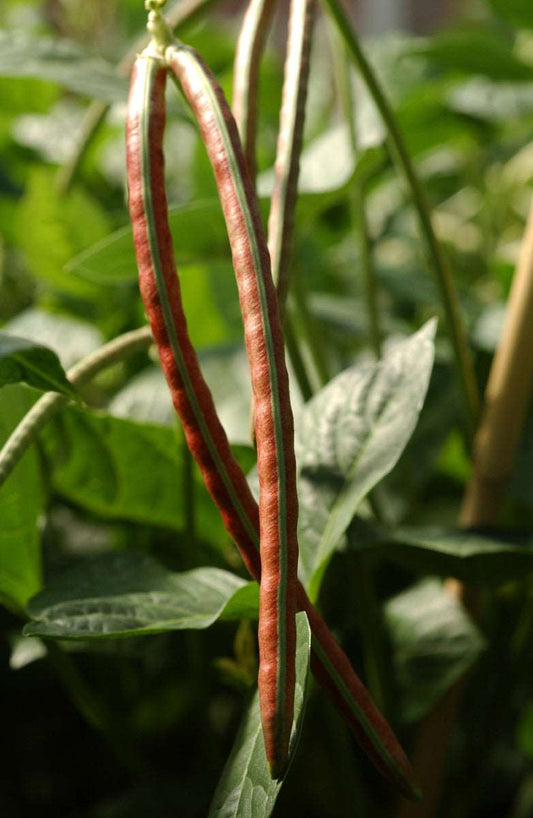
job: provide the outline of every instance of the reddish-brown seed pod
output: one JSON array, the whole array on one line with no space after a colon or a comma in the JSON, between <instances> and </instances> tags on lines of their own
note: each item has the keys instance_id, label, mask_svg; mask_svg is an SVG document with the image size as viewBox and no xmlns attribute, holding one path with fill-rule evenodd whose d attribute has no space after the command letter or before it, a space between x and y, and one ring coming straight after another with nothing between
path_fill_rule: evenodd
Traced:
<instances>
[{"instance_id":1,"label":"reddish-brown seed pod","mask_svg":"<svg viewBox=\"0 0 533 818\"><path fill-rule=\"evenodd\" d=\"M242 493L242 472L233 456L226 436L217 416L212 397L201 373L195 352L190 341L184 316L169 227L164 175L163 134L165 123L165 89L167 70L159 59L148 56L140 56L133 69L126 127L129 203L139 275L141 293L175 408L181 419L188 444L201 470L208 489L220 510L227 528L235 541L241 543L241 553L250 572L258 578L260 571L260 560L254 544L258 524L257 505L250 493Z\"/></svg>"},{"instance_id":2,"label":"reddish-brown seed pod","mask_svg":"<svg viewBox=\"0 0 533 818\"><path fill-rule=\"evenodd\" d=\"M292 414L282 332L275 290L270 271L270 262L254 192L250 182L234 119L219 84L198 54L188 47L176 46L166 50L166 59L189 103L199 125L203 141L213 168L228 231L244 324L245 339L251 373L258 463L261 572L259 627L259 694L266 753L274 777L280 777L285 770L294 709L296 631L295 624L298 546L297 541L297 496Z\"/></svg>"},{"instance_id":3,"label":"reddish-brown seed pod","mask_svg":"<svg viewBox=\"0 0 533 818\"><path fill-rule=\"evenodd\" d=\"M236 543L251 575L259 581L260 576L258 507L242 470L234 457L219 419L190 341L182 305L168 222L162 146L165 112L164 100L165 70L160 60L141 56L134 67L127 119L127 152L129 199L143 298L175 407L181 419L188 442L210 492L221 513L226 527ZM298 608L306 611L312 631L312 670L351 725L360 743L386 778L396 784L407 797L417 797L409 764L390 727L373 704L345 654L308 598L303 587L298 585Z\"/></svg>"}]
</instances>

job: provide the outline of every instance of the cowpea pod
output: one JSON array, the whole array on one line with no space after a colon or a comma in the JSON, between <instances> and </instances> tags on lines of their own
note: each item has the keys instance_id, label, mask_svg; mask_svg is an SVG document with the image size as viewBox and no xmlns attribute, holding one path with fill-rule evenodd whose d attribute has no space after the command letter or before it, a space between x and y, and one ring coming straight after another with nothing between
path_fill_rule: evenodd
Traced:
<instances>
[{"instance_id":1,"label":"cowpea pod","mask_svg":"<svg viewBox=\"0 0 533 818\"><path fill-rule=\"evenodd\" d=\"M259 643L259 696L266 753L274 778L283 774L288 758L288 748L294 710L296 631L295 626L298 546L297 541L297 502L293 423L282 331L268 253L255 196L249 178L235 122L220 86L197 52L185 45L167 48L166 59L196 118L215 176L228 231L242 314L252 383L259 482L259 515L261 571L258 639Z\"/></svg>"},{"instance_id":2,"label":"cowpea pod","mask_svg":"<svg viewBox=\"0 0 533 818\"><path fill-rule=\"evenodd\" d=\"M140 56L133 71L127 119L127 152L129 201L143 298L175 408L182 422L189 445L202 473L206 485L221 513L225 526L237 545L247 568L254 579L260 580L258 507L242 470L234 457L219 419L190 341L182 305L168 222L162 145L165 116L164 97L165 71L159 58ZM312 670L354 731L357 739L381 772L408 798L418 797L411 768L392 730L374 705L345 654L299 583L298 588L298 608L306 611L312 631Z\"/></svg>"},{"instance_id":3,"label":"cowpea pod","mask_svg":"<svg viewBox=\"0 0 533 818\"><path fill-rule=\"evenodd\" d=\"M287 49L285 64L281 111L275 168L275 175L268 224L268 245L271 258L273 279L277 288L280 310L283 312L289 284L289 267L296 205L300 155L302 144L313 28L316 11L316 0L291 0Z\"/></svg>"},{"instance_id":4,"label":"cowpea pod","mask_svg":"<svg viewBox=\"0 0 533 818\"><path fill-rule=\"evenodd\" d=\"M254 185L257 171L256 154L256 143L259 67L261 57L275 6L277 0L250 0L244 16L237 44L234 66L232 109L240 137L251 181Z\"/></svg>"},{"instance_id":5,"label":"cowpea pod","mask_svg":"<svg viewBox=\"0 0 533 818\"><path fill-rule=\"evenodd\" d=\"M139 273L140 290L174 406L181 420L189 447L199 466L208 489L221 512L227 529L235 541L246 544L242 551L247 568L255 576L259 576L260 562L255 543L258 521L257 508L254 498L242 491L242 472L233 455L217 415L211 394L202 376L196 354L190 341L181 298L169 227L164 175L163 136L165 121L165 91L167 68L157 56L141 55L134 65L131 81L126 128L129 206Z\"/></svg>"}]
</instances>

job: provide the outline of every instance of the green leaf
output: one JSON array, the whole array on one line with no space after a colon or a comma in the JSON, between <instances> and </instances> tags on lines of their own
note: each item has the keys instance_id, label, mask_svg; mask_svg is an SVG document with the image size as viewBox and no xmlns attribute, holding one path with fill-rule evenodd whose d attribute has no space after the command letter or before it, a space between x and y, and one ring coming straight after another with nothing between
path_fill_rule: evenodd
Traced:
<instances>
[{"instance_id":1,"label":"green leaf","mask_svg":"<svg viewBox=\"0 0 533 818\"><path fill-rule=\"evenodd\" d=\"M172 207L169 211L169 224L175 244L178 267L181 271L182 265L230 258L229 253L229 245L222 212L218 199L209 199ZM131 225L115 231L77 255L69 259L65 269L71 274L100 285L119 285L136 280L138 275L133 243Z\"/></svg>"},{"instance_id":2,"label":"green leaf","mask_svg":"<svg viewBox=\"0 0 533 818\"><path fill-rule=\"evenodd\" d=\"M481 75L497 80L532 80L532 68L513 56L511 42L495 31L488 29L464 27L460 30L441 33L429 39L421 40L413 48L412 52L423 55L440 66L456 73Z\"/></svg>"},{"instance_id":3,"label":"green leaf","mask_svg":"<svg viewBox=\"0 0 533 818\"><path fill-rule=\"evenodd\" d=\"M283 782L272 780L265 754L260 715L258 694L253 699L239 731L233 748L213 798L208 818L268 818L272 813ZM294 756L302 727L305 707L311 639L310 630L305 613L301 612L296 616L297 626L296 677L295 698L295 714L291 739L290 756Z\"/></svg>"},{"instance_id":4,"label":"green leaf","mask_svg":"<svg viewBox=\"0 0 533 818\"><path fill-rule=\"evenodd\" d=\"M36 343L40 343L48 347L55 352L65 370L103 345L104 339L98 328L92 324L63 314L53 313L37 308L29 308L18 314L4 326L3 330L13 335L18 335Z\"/></svg>"},{"instance_id":5,"label":"green leaf","mask_svg":"<svg viewBox=\"0 0 533 818\"><path fill-rule=\"evenodd\" d=\"M530 0L489 0L490 4L498 16L514 25L518 26L522 26L526 28L533 29L533 11Z\"/></svg>"},{"instance_id":6,"label":"green leaf","mask_svg":"<svg viewBox=\"0 0 533 818\"><path fill-rule=\"evenodd\" d=\"M28 611L33 620L23 629L26 635L65 639L119 638L184 629L205 629L223 615L228 602L237 591L246 586L246 582L233 574L216 568L202 568L178 574L168 571L149 557L132 552L101 555L87 559L54 581L29 602ZM234 602L231 617L240 618L242 606Z\"/></svg>"},{"instance_id":7,"label":"green leaf","mask_svg":"<svg viewBox=\"0 0 533 818\"><path fill-rule=\"evenodd\" d=\"M373 544L367 539L366 544L361 543L361 548L369 547L377 549L377 553L394 562L417 572L438 574L443 577L452 576L468 584L497 585L521 578L533 569L533 542L529 536L526 542L498 539L466 531L431 528L401 528L395 532L375 531ZM357 531L354 536L357 542Z\"/></svg>"},{"instance_id":8,"label":"green leaf","mask_svg":"<svg viewBox=\"0 0 533 818\"><path fill-rule=\"evenodd\" d=\"M435 321L431 320L412 337L394 346L379 363L354 366L339 375L305 406L296 426L296 445L299 475L300 529L299 533L301 574L304 582L310 584L311 595L316 595L324 572L331 556L341 541L363 498L396 464L415 427L426 394L434 356Z\"/></svg>"},{"instance_id":9,"label":"green leaf","mask_svg":"<svg viewBox=\"0 0 533 818\"><path fill-rule=\"evenodd\" d=\"M53 174L39 166L30 176L25 194L17 207L16 228L19 243L24 252L24 259L30 271L35 278L64 293L81 298L97 299L99 292L96 286L62 270L66 262L82 249L98 240L109 232L109 220L98 203L81 190L75 189L66 197L59 196L55 190Z\"/></svg>"},{"instance_id":10,"label":"green leaf","mask_svg":"<svg viewBox=\"0 0 533 818\"><path fill-rule=\"evenodd\" d=\"M186 512L181 483L184 468L182 435L180 429L139 423L73 407L65 407L47 427L40 436L48 463L52 486L63 497L100 516L162 526L180 530L185 526ZM219 514L206 492L200 474L195 470L198 534L208 541L224 536Z\"/></svg>"},{"instance_id":11,"label":"green leaf","mask_svg":"<svg viewBox=\"0 0 533 818\"><path fill-rule=\"evenodd\" d=\"M395 679L399 689L399 709L405 722L415 722L424 716L453 683L462 677L478 658L485 646L483 638L457 598L445 590L441 582L431 579L417 584L390 600L385 607L385 618L392 647L392 659Z\"/></svg>"},{"instance_id":12,"label":"green leaf","mask_svg":"<svg viewBox=\"0 0 533 818\"><path fill-rule=\"evenodd\" d=\"M24 610L27 599L39 590L41 583L41 562L38 520L43 504L43 496L38 457L36 447L30 447L0 490L0 599L10 607L18 611ZM6 386L0 393L0 446L4 443L17 424L31 407L32 397L29 390L19 386Z\"/></svg>"},{"instance_id":13,"label":"green leaf","mask_svg":"<svg viewBox=\"0 0 533 818\"><path fill-rule=\"evenodd\" d=\"M45 79L85 96L98 98L110 102L125 102L128 85L125 79L117 76L115 67L101 59L90 57L76 43L40 36L35 36L24 31L0 31L0 76L13 77L31 77L41 80Z\"/></svg>"},{"instance_id":14,"label":"green leaf","mask_svg":"<svg viewBox=\"0 0 533 818\"><path fill-rule=\"evenodd\" d=\"M56 354L49 349L26 339L6 334L0 332L0 387L8 384L24 382L31 386L44 391L56 391L71 397L76 397L76 391L68 380Z\"/></svg>"}]
</instances>

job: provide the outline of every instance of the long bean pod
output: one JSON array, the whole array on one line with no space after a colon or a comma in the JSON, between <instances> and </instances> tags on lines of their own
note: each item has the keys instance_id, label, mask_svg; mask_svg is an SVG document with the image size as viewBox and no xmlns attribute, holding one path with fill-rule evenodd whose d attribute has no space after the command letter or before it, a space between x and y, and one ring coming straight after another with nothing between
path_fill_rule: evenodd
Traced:
<instances>
[{"instance_id":1,"label":"long bean pod","mask_svg":"<svg viewBox=\"0 0 533 818\"><path fill-rule=\"evenodd\" d=\"M295 626L298 547L297 542L297 500L293 424L283 338L267 248L254 192L250 182L235 122L220 86L197 52L185 46L167 48L166 58L190 105L199 125L203 141L212 165L227 226L244 324L246 346L250 365L253 395L259 483L259 511L261 570L259 626L259 694L266 751L273 777L280 777L286 765L294 708L296 631Z\"/></svg>"},{"instance_id":2,"label":"long bean pod","mask_svg":"<svg viewBox=\"0 0 533 818\"><path fill-rule=\"evenodd\" d=\"M141 57L134 68L127 123L128 182L135 243L145 304L175 407L182 421L189 444L202 472L206 485L219 509L227 529L236 543L251 575L259 581L261 573L259 553L259 513L245 476L233 455L189 339L175 266L167 215L162 142L165 115L164 98L165 71L160 61L152 57ZM410 765L391 728L375 707L346 656L299 584L297 606L307 613L312 630L312 665L314 673L347 718L359 741L379 769L408 797L417 797Z\"/></svg>"}]
</instances>

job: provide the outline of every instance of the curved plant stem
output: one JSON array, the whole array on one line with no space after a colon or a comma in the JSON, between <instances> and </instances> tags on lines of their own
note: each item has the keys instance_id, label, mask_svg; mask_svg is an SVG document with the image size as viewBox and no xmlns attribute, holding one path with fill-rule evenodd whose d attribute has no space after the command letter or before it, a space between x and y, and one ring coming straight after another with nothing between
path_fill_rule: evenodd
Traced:
<instances>
[{"instance_id":1,"label":"curved plant stem","mask_svg":"<svg viewBox=\"0 0 533 818\"><path fill-rule=\"evenodd\" d=\"M0 486L4 483L27 449L35 439L39 432L48 421L69 399L62 394L50 392L43 395L19 423L0 451ZM73 385L80 386L95 377L98 373L139 350L146 349L153 340L148 326L118 337L83 359L68 371L67 376Z\"/></svg>"},{"instance_id":2,"label":"curved plant stem","mask_svg":"<svg viewBox=\"0 0 533 818\"><path fill-rule=\"evenodd\" d=\"M66 195L69 191L88 150L106 117L110 107L109 103L95 100L88 106L81 123L79 135L71 155L58 171L55 180L56 189L60 195ZM167 12L167 20L170 26L179 33L188 25L194 22L202 12L212 4L215 0L177 0ZM144 32L136 40L117 65L116 70L117 74L122 77L128 77L137 55L148 44L149 36Z\"/></svg>"},{"instance_id":3,"label":"curved plant stem","mask_svg":"<svg viewBox=\"0 0 533 818\"><path fill-rule=\"evenodd\" d=\"M257 172L256 146L259 72L260 62L275 6L277 0L251 0L245 13L237 44L235 59L232 110L240 136L251 182L254 186Z\"/></svg>"},{"instance_id":4,"label":"curved plant stem","mask_svg":"<svg viewBox=\"0 0 533 818\"><path fill-rule=\"evenodd\" d=\"M268 225L268 245L272 266L272 276L277 289L280 312L283 318L285 302L289 287L289 271L296 206L300 156L302 145L313 27L316 10L316 0L292 0L290 9L289 28L282 97L282 103L275 169L275 174Z\"/></svg>"},{"instance_id":5,"label":"curved plant stem","mask_svg":"<svg viewBox=\"0 0 533 818\"><path fill-rule=\"evenodd\" d=\"M480 408L479 393L457 294L450 268L433 228L429 205L395 116L377 77L362 49L346 14L338 0L323 0L327 8L334 20L345 43L350 56L360 73L380 113L388 132L390 142L398 163L408 183L419 220L421 232L425 241L429 258L435 273L455 355L457 370L460 381L469 438L473 436L478 420Z\"/></svg>"}]
</instances>

